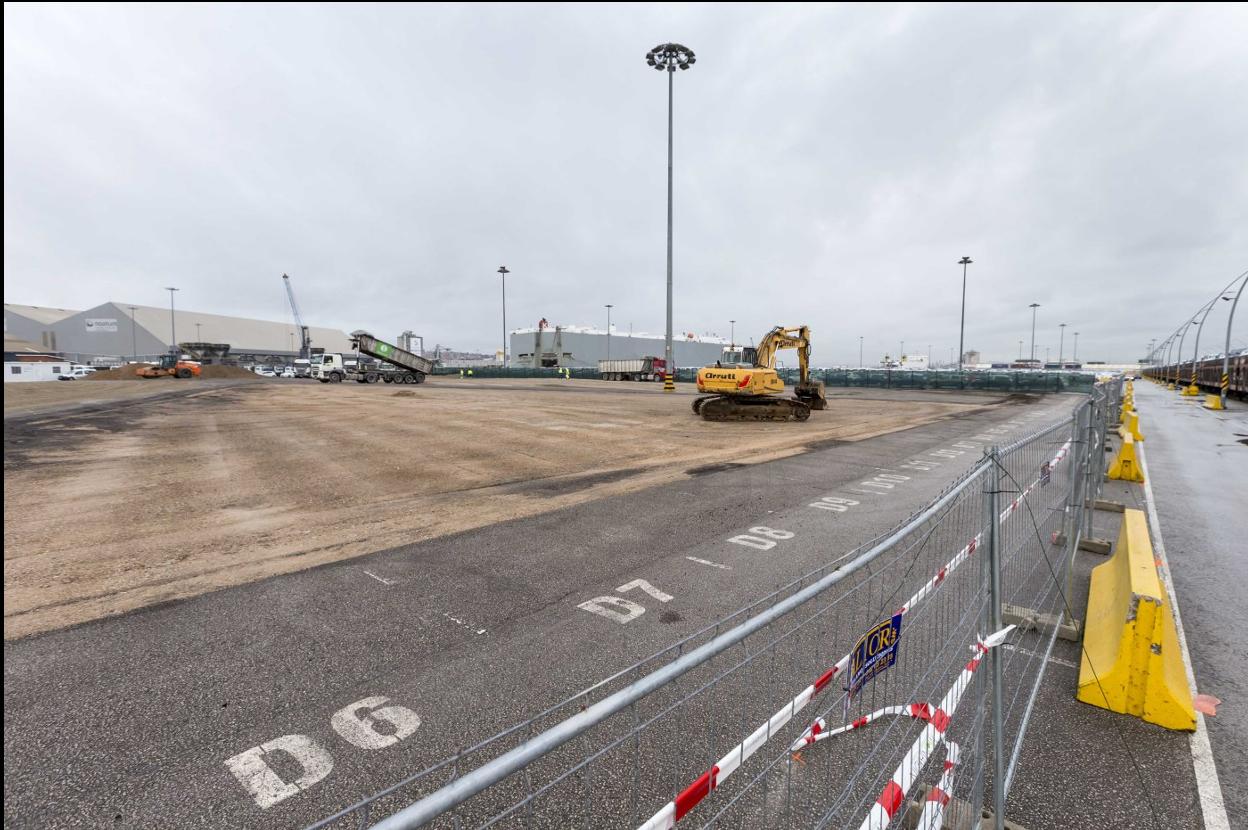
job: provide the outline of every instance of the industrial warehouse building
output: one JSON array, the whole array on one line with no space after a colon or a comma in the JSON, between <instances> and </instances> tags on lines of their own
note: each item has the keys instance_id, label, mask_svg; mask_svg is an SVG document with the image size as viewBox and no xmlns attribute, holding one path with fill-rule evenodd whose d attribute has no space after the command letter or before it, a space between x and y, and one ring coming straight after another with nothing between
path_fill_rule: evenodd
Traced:
<instances>
[{"instance_id":1,"label":"industrial warehouse building","mask_svg":"<svg viewBox=\"0 0 1248 830\"><path fill-rule=\"evenodd\" d=\"M132 359L151 360L171 351L174 330L179 344L206 343L229 345L229 359L243 361L266 362L288 361L297 356L300 344L299 332L294 324L178 310L171 317L170 309L109 302L83 311L12 304L4 304L5 338L19 338L83 364L108 365ZM350 337L345 333L331 328L310 327L309 332L313 349L328 352L351 352Z\"/></svg>"},{"instance_id":2,"label":"industrial warehouse building","mask_svg":"<svg viewBox=\"0 0 1248 830\"><path fill-rule=\"evenodd\" d=\"M604 330L578 326L518 329L510 334L511 365L515 367L596 367L600 359L617 359L663 357L665 353L665 339L662 335L622 333L613 329L610 335ZM675 336L673 342L673 357L677 367L697 367L714 364L730 341L718 337L684 334Z\"/></svg>"}]
</instances>

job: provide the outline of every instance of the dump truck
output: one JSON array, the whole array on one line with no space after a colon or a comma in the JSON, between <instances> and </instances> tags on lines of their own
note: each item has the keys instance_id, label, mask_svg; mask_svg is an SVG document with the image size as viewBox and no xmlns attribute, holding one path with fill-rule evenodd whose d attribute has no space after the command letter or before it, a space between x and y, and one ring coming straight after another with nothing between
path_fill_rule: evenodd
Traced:
<instances>
[{"instance_id":1,"label":"dump truck","mask_svg":"<svg viewBox=\"0 0 1248 830\"><path fill-rule=\"evenodd\" d=\"M602 380L646 381L662 381L666 364L664 359L656 357L644 357L627 359L607 359L599 360L598 368Z\"/></svg>"},{"instance_id":2,"label":"dump truck","mask_svg":"<svg viewBox=\"0 0 1248 830\"><path fill-rule=\"evenodd\" d=\"M324 383L337 383L346 380L353 380L360 383L374 383L380 381L388 383L422 383L433 370L435 362L422 356L381 340L364 331L352 332L352 345L356 352L357 358L354 367L339 353L326 353L314 358L313 376ZM369 362L359 356L372 357L375 362Z\"/></svg>"}]
</instances>

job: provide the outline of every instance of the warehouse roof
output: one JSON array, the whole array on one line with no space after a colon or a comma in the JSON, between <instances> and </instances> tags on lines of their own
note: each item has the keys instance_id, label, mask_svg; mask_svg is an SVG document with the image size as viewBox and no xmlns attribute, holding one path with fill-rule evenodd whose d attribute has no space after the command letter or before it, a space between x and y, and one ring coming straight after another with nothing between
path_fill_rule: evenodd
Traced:
<instances>
[{"instance_id":1,"label":"warehouse roof","mask_svg":"<svg viewBox=\"0 0 1248 830\"><path fill-rule=\"evenodd\" d=\"M52 324L80 312L76 310L5 303L4 308L6 312L10 312L44 324Z\"/></svg>"},{"instance_id":2,"label":"warehouse roof","mask_svg":"<svg viewBox=\"0 0 1248 830\"><path fill-rule=\"evenodd\" d=\"M233 351L273 351L278 352L297 351L299 344L298 328L292 323L262 320L204 313L180 309L173 312L178 342L195 342L229 343ZM135 305L133 317L136 324L168 344L171 337L170 311L166 308ZM331 328L311 326L309 332L313 346L331 352L350 351L350 339L344 332ZM109 303L81 313L87 318L116 313L128 318L132 306L124 303Z\"/></svg>"}]
</instances>

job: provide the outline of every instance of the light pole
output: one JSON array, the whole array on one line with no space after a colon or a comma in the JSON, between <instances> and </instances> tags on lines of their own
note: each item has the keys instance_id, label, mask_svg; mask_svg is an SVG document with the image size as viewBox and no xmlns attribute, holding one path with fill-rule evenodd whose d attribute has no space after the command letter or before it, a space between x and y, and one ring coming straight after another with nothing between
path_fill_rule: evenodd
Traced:
<instances>
[{"instance_id":1,"label":"light pole","mask_svg":"<svg viewBox=\"0 0 1248 830\"><path fill-rule=\"evenodd\" d=\"M730 320L730 351L735 351L735 320Z\"/></svg>"},{"instance_id":2,"label":"light pole","mask_svg":"<svg viewBox=\"0 0 1248 830\"><path fill-rule=\"evenodd\" d=\"M666 71L669 82L667 184L667 287L665 362L666 377L664 391L674 391L674 387L670 382L675 369L673 358L673 191L673 80L676 69L686 70L696 62L694 52L679 43L667 43L656 46L645 55L647 64L659 71Z\"/></svg>"},{"instance_id":3,"label":"light pole","mask_svg":"<svg viewBox=\"0 0 1248 830\"><path fill-rule=\"evenodd\" d=\"M504 266L500 266L497 270L501 277L502 285L502 325L503 341L502 362L503 368L507 368L507 343L506 320L505 289L505 277L510 271Z\"/></svg>"},{"instance_id":4,"label":"light pole","mask_svg":"<svg viewBox=\"0 0 1248 830\"><path fill-rule=\"evenodd\" d=\"M1079 335L1079 332L1074 332L1073 337L1074 337L1073 346L1072 363L1078 363L1077 354L1077 343Z\"/></svg>"},{"instance_id":5,"label":"light pole","mask_svg":"<svg viewBox=\"0 0 1248 830\"><path fill-rule=\"evenodd\" d=\"M607 309L607 327L606 350L606 354L607 360L610 360L610 347L611 325L611 310L614 306L611 304L605 304L605 308Z\"/></svg>"},{"instance_id":6,"label":"light pole","mask_svg":"<svg viewBox=\"0 0 1248 830\"><path fill-rule=\"evenodd\" d=\"M1181 325L1181 332L1175 360L1175 381L1176 389L1181 383L1180 375L1182 359L1182 349L1186 334L1189 329L1195 322L1194 316Z\"/></svg>"},{"instance_id":7,"label":"light pole","mask_svg":"<svg viewBox=\"0 0 1248 830\"><path fill-rule=\"evenodd\" d=\"M1067 324L1062 322L1059 326L1060 331L1059 348L1059 364L1064 363L1064 330Z\"/></svg>"},{"instance_id":8,"label":"light pole","mask_svg":"<svg viewBox=\"0 0 1248 830\"><path fill-rule=\"evenodd\" d=\"M132 360L137 363L137 336L135 314L137 307L133 306L128 306L131 313L132 329Z\"/></svg>"},{"instance_id":9,"label":"light pole","mask_svg":"<svg viewBox=\"0 0 1248 830\"><path fill-rule=\"evenodd\" d=\"M863 349L864 337L859 335L860 347L860 353L859 368L865 368L863 360Z\"/></svg>"},{"instance_id":10,"label":"light pole","mask_svg":"<svg viewBox=\"0 0 1248 830\"><path fill-rule=\"evenodd\" d=\"M1036 315L1036 309L1041 306L1037 303L1033 303L1029 306L1033 311L1033 319L1031 339L1030 361L1034 364L1035 360L1035 337Z\"/></svg>"},{"instance_id":11,"label":"light pole","mask_svg":"<svg viewBox=\"0 0 1248 830\"><path fill-rule=\"evenodd\" d=\"M965 310L967 266L973 262L969 256L963 256L958 263L963 265L962 298L960 332L958 354L958 364L959 372L963 371L964 339Z\"/></svg>"},{"instance_id":12,"label":"light pole","mask_svg":"<svg viewBox=\"0 0 1248 830\"><path fill-rule=\"evenodd\" d=\"M1248 274L1245 274L1235 295L1228 318L1227 332L1224 350L1223 365L1220 381L1220 406L1225 409L1228 386L1229 374L1229 353L1231 338L1231 328L1239 299L1248 280Z\"/></svg>"},{"instance_id":13,"label":"light pole","mask_svg":"<svg viewBox=\"0 0 1248 830\"><path fill-rule=\"evenodd\" d=\"M202 342L201 328L201 324L197 322L195 324L197 331L197 336L196 338L197 342ZM291 333L292 339L293 337L293 333Z\"/></svg>"},{"instance_id":14,"label":"light pole","mask_svg":"<svg viewBox=\"0 0 1248 830\"><path fill-rule=\"evenodd\" d=\"M1203 309L1204 313L1197 328L1193 354L1191 380L1190 387L1196 387L1197 373L1197 362L1199 351L1199 345L1204 323L1218 299L1231 300L1230 296L1223 296L1223 292L1219 292L1219 295L1209 302ZM1182 358L1180 354L1180 363Z\"/></svg>"},{"instance_id":15,"label":"light pole","mask_svg":"<svg viewBox=\"0 0 1248 830\"><path fill-rule=\"evenodd\" d=\"M932 367L932 360L931 358L932 346L933 345L929 344L928 349L928 355L927 368L930 370Z\"/></svg>"},{"instance_id":16,"label":"light pole","mask_svg":"<svg viewBox=\"0 0 1248 830\"><path fill-rule=\"evenodd\" d=\"M171 337L172 341L171 350L175 355L178 351L176 335L176 328L174 306L174 293L180 289L174 287L165 287L170 292L171 312Z\"/></svg>"}]
</instances>

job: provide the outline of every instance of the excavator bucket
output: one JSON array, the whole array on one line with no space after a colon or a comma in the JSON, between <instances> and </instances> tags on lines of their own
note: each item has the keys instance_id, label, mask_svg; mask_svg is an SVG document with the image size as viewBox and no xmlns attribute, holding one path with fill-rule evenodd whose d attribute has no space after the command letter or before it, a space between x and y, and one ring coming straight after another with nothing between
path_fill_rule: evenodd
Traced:
<instances>
[{"instance_id":1,"label":"excavator bucket","mask_svg":"<svg viewBox=\"0 0 1248 830\"><path fill-rule=\"evenodd\" d=\"M827 406L824 384L820 381L809 381L795 386L795 396L801 401L805 403L813 410L825 410Z\"/></svg>"}]
</instances>

